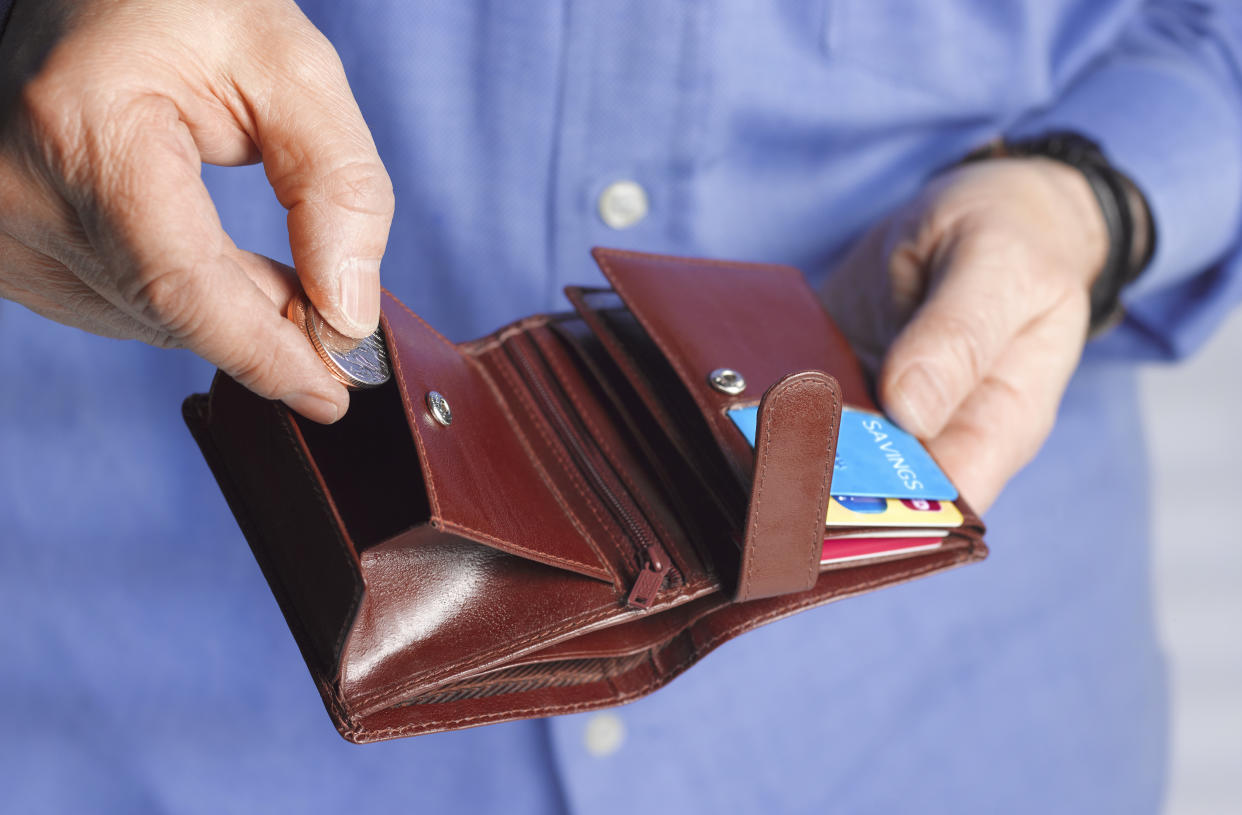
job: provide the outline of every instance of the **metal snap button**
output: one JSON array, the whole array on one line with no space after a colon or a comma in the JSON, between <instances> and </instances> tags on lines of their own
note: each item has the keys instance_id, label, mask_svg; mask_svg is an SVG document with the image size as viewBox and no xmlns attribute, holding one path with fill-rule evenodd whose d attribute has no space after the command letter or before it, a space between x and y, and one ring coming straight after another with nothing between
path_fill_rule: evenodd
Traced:
<instances>
[{"instance_id":1,"label":"metal snap button","mask_svg":"<svg viewBox=\"0 0 1242 815\"><path fill-rule=\"evenodd\" d=\"M746 387L746 383L742 375L735 370L727 368L720 368L711 372L709 376L709 382L716 391L730 395L736 395L742 393Z\"/></svg>"},{"instance_id":2,"label":"metal snap button","mask_svg":"<svg viewBox=\"0 0 1242 815\"><path fill-rule=\"evenodd\" d=\"M436 422L443 426L450 426L454 418L449 404L447 400L443 395L436 391L430 391L426 396L426 403L429 411Z\"/></svg>"}]
</instances>

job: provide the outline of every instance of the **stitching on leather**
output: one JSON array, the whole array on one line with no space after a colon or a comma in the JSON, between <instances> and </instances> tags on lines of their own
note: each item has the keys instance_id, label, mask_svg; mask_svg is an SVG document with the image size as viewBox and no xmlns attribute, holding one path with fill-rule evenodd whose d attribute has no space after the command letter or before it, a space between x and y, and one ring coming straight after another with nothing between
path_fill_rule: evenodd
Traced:
<instances>
[{"instance_id":1,"label":"stitching on leather","mask_svg":"<svg viewBox=\"0 0 1242 815\"><path fill-rule=\"evenodd\" d=\"M924 574L945 570L966 563L970 558L960 555L949 562L928 564L857 585L842 593L808 599L743 621L721 632L699 645L694 646L690 654L671 668L661 673L655 681L636 690L613 698L555 706L539 706L501 712L480 714L448 720L430 720L420 723L371 730L361 726L358 732L379 738L437 730L451 729L459 725L484 724L490 721L506 721L525 717L531 714L555 715L618 705L647 694L662 687L704 656L720 643L751 629L815 606L857 595L882 585L894 585Z\"/></svg>"},{"instance_id":2,"label":"stitching on leather","mask_svg":"<svg viewBox=\"0 0 1242 815\"><path fill-rule=\"evenodd\" d=\"M671 255L660 255L655 258L661 263L673 263L695 267L710 266L725 268L748 269L761 269L786 273L790 271L792 267L779 264L764 263L706 258L695 258ZM609 256L630 258L643 263L651 263L654 257L646 253L620 249L605 249L598 252L597 260L602 266L605 258Z\"/></svg>"},{"instance_id":3,"label":"stitching on leather","mask_svg":"<svg viewBox=\"0 0 1242 815\"><path fill-rule=\"evenodd\" d=\"M565 631L615 615L619 618L642 616L614 603L608 603L585 611L575 616L538 630L518 641L505 643L491 650L482 652L469 661L454 664L443 670L426 672L408 677L399 683L384 686L359 697L358 704L364 706L380 697L404 692L420 684L435 682L442 678L464 670L470 670L504 652L517 650L536 640L557 636ZM702 588L715 586L704 581L693 584L685 584L679 592L660 605L642 614L658 613L662 610L678 605L677 601Z\"/></svg>"},{"instance_id":4,"label":"stitching on leather","mask_svg":"<svg viewBox=\"0 0 1242 815\"><path fill-rule=\"evenodd\" d=\"M545 326L550 320L552 315L542 314L523 319L502 329L493 336L478 343L469 343L468 352L472 355L476 355L491 351L498 347L513 336L529 332L531 329Z\"/></svg>"},{"instance_id":5,"label":"stitching on leather","mask_svg":"<svg viewBox=\"0 0 1242 815\"><path fill-rule=\"evenodd\" d=\"M816 388L827 392L831 403L828 432L829 446L826 452L820 482L821 486L817 504L817 516L813 521L814 525L811 532L812 548L808 558L808 573L806 579L807 585L814 585L819 569L820 554L822 553L822 535L818 535L814 529L822 527L826 522L827 497L830 487L829 481L835 457L836 429L836 419L839 414L837 407L836 390L829 381L812 380Z\"/></svg>"},{"instance_id":6,"label":"stitching on leather","mask_svg":"<svg viewBox=\"0 0 1242 815\"><path fill-rule=\"evenodd\" d=\"M626 304L630 306L630 311L643 327L665 357L672 365L701 411L708 416L709 423L718 433L719 429L714 412L710 406L704 403L697 389L689 384L692 380L679 357L670 352L670 348L663 336L653 330L648 321L643 319L631 304L631 300L626 293L627 286L621 282L608 258L601 254L596 260L605 272L617 293ZM627 258L635 254L626 254Z\"/></svg>"},{"instance_id":7,"label":"stitching on leather","mask_svg":"<svg viewBox=\"0 0 1242 815\"><path fill-rule=\"evenodd\" d=\"M329 715L333 718L340 732L347 737L358 732L360 727L345 707L340 697L339 689L333 684L321 677L315 677L316 685L324 702Z\"/></svg>"},{"instance_id":8,"label":"stitching on leather","mask_svg":"<svg viewBox=\"0 0 1242 815\"><path fill-rule=\"evenodd\" d=\"M708 417L711 426L721 434L725 419L702 402L698 390L688 384L694 381L677 357L669 353L668 345L634 309L624 291L626 287L616 275L610 258L628 258L645 265L653 262L653 258L643 253L624 250L610 250L595 251L595 259L618 294L667 358L672 364L696 402ZM660 256L657 262L696 267L711 267L785 273L798 270L782 265L669 256ZM808 292L800 294L806 299Z\"/></svg>"},{"instance_id":9,"label":"stitching on leather","mask_svg":"<svg viewBox=\"0 0 1242 815\"><path fill-rule=\"evenodd\" d=\"M451 342L437 331L421 317L410 309L406 304L401 301L389 292L385 290L385 292L392 301L431 333L438 340L456 353L460 354L459 349Z\"/></svg>"},{"instance_id":10,"label":"stitching on leather","mask_svg":"<svg viewBox=\"0 0 1242 815\"><path fill-rule=\"evenodd\" d=\"M686 441L680 433L673 430L678 424L664 406L657 401L652 394L652 385L640 373L641 367L626 347L601 316L602 310L591 307L584 299L580 301L570 294L569 298L578 310L578 314L587 325L593 335L605 348L605 352L621 371L624 378L634 390L645 407L652 415L657 425L661 427L670 443L688 461L693 459ZM718 503L722 500L718 497L716 489L709 487L708 491ZM613 291L608 289L601 289L597 291Z\"/></svg>"},{"instance_id":11,"label":"stitching on leather","mask_svg":"<svg viewBox=\"0 0 1242 815\"><path fill-rule=\"evenodd\" d=\"M435 477L418 422L418 413L414 408L408 392L408 387L401 362L401 353L398 342L389 343L389 350L392 355L394 364L391 366L397 377L398 390L406 410L406 419L420 457L420 468L423 474L433 515L438 518L441 513L435 481ZM417 319L416 315L397 300L396 302Z\"/></svg>"},{"instance_id":12,"label":"stitching on leather","mask_svg":"<svg viewBox=\"0 0 1242 815\"><path fill-rule=\"evenodd\" d=\"M745 540L744 557L746 564L745 584L740 594L743 598L749 597L754 587L752 583L754 566L757 556L756 549L758 544L757 529L760 521L762 500L766 484L766 475L770 456L769 446L773 422L765 421L760 468L754 488L753 508L750 512L750 523ZM776 407L776 402L784 399L787 390L778 390L772 407Z\"/></svg>"},{"instance_id":13,"label":"stitching on leather","mask_svg":"<svg viewBox=\"0 0 1242 815\"><path fill-rule=\"evenodd\" d=\"M602 529L607 533L612 531L597 505L597 500L583 481L558 443L553 440L543 418L531 403L531 398L526 391L526 385L518 380L515 372L509 370L507 365L500 365L501 373L509 383L512 390L518 397L536 429ZM548 477L547 484L573 525L599 559L607 566L608 562L574 512ZM533 449L528 449L527 453L537 468L541 467ZM613 574L613 580L620 586L621 574ZM615 538L610 541L617 552L621 550Z\"/></svg>"},{"instance_id":14,"label":"stitching on leather","mask_svg":"<svg viewBox=\"0 0 1242 815\"><path fill-rule=\"evenodd\" d=\"M516 641L507 642L487 651L477 654L472 659L450 665L443 669L416 674L399 683L383 686L358 697L358 705L364 706L382 697L404 692L421 684L430 684L442 678L462 671L474 669L500 654L511 651L516 651L537 640L553 637L582 625L586 625L614 614L621 616L632 614L614 602L592 608L567 619L538 630Z\"/></svg>"},{"instance_id":15,"label":"stitching on leather","mask_svg":"<svg viewBox=\"0 0 1242 815\"><path fill-rule=\"evenodd\" d=\"M576 409L579 417L586 425L594 440L613 466L612 468L630 492L631 498L643 511L643 516L655 530L663 541L671 542L672 536L659 520L656 514L643 498L637 486L629 475L627 469L616 464L617 456L587 409L571 387L564 387L564 391ZM545 354L548 363L562 380L568 381L571 377L564 364L555 354Z\"/></svg>"},{"instance_id":16,"label":"stitching on leather","mask_svg":"<svg viewBox=\"0 0 1242 815\"><path fill-rule=\"evenodd\" d=\"M640 398L657 417L658 424L672 426L673 422L665 410L663 405L659 405L651 392L651 385L640 373L641 367L633 356L601 316L602 310L591 306L583 298L580 303L571 296L571 301L576 306L581 305L579 313L591 329L593 335L605 345L614 361L637 392ZM682 446L680 440L674 440L680 450ZM652 410L653 403L657 408Z\"/></svg>"},{"instance_id":17,"label":"stitching on leather","mask_svg":"<svg viewBox=\"0 0 1242 815\"><path fill-rule=\"evenodd\" d=\"M606 579L610 579L619 584L619 576L609 574L611 567L591 536L586 533L577 517L572 511L559 490L552 482L551 477L535 453L520 425L490 374L481 362L475 361L479 371L491 392L494 402L502 413L527 457L558 505L581 536L601 564L600 568ZM496 361L504 376L515 375L510 369L508 361L502 358Z\"/></svg>"},{"instance_id":18,"label":"stitching on leather","mask_svg":"<svg viewBox=\"0 0 1242 815\"><path fill-rule=\"evenodd\" d=\"M564 565L571 565L586 569L592 574L615 582L618 578L609 574L606 569L593 564L540 552L508 541L458 522L446 520L441 508L435 483L435 475L420 432L417 427L417 412L413 407L400 363L401 354L395 341L391 350L398 364L393 366L397 373L400 394L407 411L407 422L410 426L422 461L426 463L427 487L434 515L445 529L452 527L505 547L509 547L528 554L536 554L545 559ZM545 484L599 560L605 560L557 491L544 475ZM459 349L432 329L425 321L389 293L390 298L412 317L433 333L467 364L476 361L462 354ZM538 470L539 464L519 433L514 434ZM485 385L491 386L489 378L484 370L476 367L475 372L485 378ZM513 418L499 399L499 405L508 418ZM494 397L496 388L490 387ZM511 427L517 428L516 422L512 422Z\"/></svg>"},{"instance_id":19,"label":"stitching on leather","mask_svg":"<svg viewBox=\"0 0 1242 815\"><path fill-rule=\"evenodd\" d=\"M444 531L464 533L463 536L477 539L481 542L492 543L505 550L513 550L530 555L535 559L544 562L550 561L556 564L591 569L591 574L601 577L608 582L613 582L612 576L608 574L607 570L581 563L577 561L538 551L488 533L453 521L441 520L441 526Z\"/></svg>"},{"instance_id":20,"label":"stitching on leather","mask_svg":"<svg viewBox=\"0 0 1242 815\"><path fill-rule=\"evenodd\" d=\"M812 599L777 609L733 626L694 648L691 654L654 682L638 690L611 699L557 706L545 706L470 716L452 720L433 721L371 730L361 725L354 732L379 737L448 728L461 724L484 723L489 720L507 720L534 713L547 715L597 708L625 702L650 692L665 684L719 643L744 631L813 606L867 591L877 586L894 584L923 574L947 569L970 560L975 548L972 540L967 550L947 563L938 562L897 573L851 587L847 592ZM668 258L673 262L732 267L757 267L753 264L722 261L692 261L688 259ZM576 626L583 617L606 617L609 609L581 613L558 627L557 632ZM653 339L685 379L685 372L658 337L652 334ZM505 649L515 649L533 640L548 636L548 631L542 631L519 642L506 644ZM613 255L643 258L639 253L614 252ZM420 322L420 318L402 304L403 308ZM606 258L599 257L601 266L608 267ZM418 683L408 680L406 687ZM374 698L378 691L365 697ZM426 677L420 677L418 681L426 681Z\"/></svg>"},{"instance_id":21,"label":"stitching on leather","mask_svg":"<svg viewBox=\"0 0 1242 815\"><path fill-rule=\"evenodd\" d=\"M605 353L621 371L624 380L628 382L665 436L679 454L689 463L693 458L681 433L672 430L679 425L667 412L663 405L657 403L650 395L650 384L639 372L640 367L625 346L607 325L600 315L602 311L591 306L580 296L580 290L567 292L567 296L577 309L577 313L590 330L592 334L605 347ZM696 556L702 568L710 571L715 567L709 554L694 547ZM719 506L724 504L717 487L704 483L710 500ZM617 293L610 289L598 289L592 291ZM753 402L739 402L731 404L745 405Z\"/></svg>"},{"instance_id":22,"label":"stitching on leather","mask_svg":"<svg viewBox=\"0 0 1242 815\"><path fill-rule=\"evenodd\" d=\"M569 463L568 458L561 449L561 444L553 442L543 424L546 420L539 416L537 410L532 410L528 400L524 400L528 409L536 419L536 423L545 439L553 450L565 471L601 526L610 532L609 541L616 556L628 565L635 557L632 545L624 535L616 532L613 527L619 528L619 522L607 520L607 515L598 507L599 499L578 473L578 469ZM622 582L618 574L618 586ZM581 407L574 403L582 414ZM635 568L639 568L635 560Z\"/></svg>"},{"instance_id":23,"label":"stitching on leather","mask_svg":"<svg viewBox=\"0 0 1242 815\"><path fill-rule=\"evenodd\" d=\"M750 514L745 561L747 565L745 581L748 592L751 587L755 563L758 559L756 552L758 540L758 530L761 520L760 506L767 481L766 477L772 428L772 422L765 422L760 471L755 483L754 508ZM783 404L788 397L803 389L821 390L833 395L833 389L828 382L816 378L799 381L778 390L773 397L773 402L769 409L775 409L779 403ZM808 558L808 569L804 579L806 584L813 585L818 571L818 562L813 547ZM827 480L833 456L829 455L825 459L821 480L820 496L816 504L823 503L822 495L828 488ZM815 528L822 524L822 520L813 519L815 524L809 536L815 544ZM835 430L835 410L829 424L829 438Z\"/></svg>"},{"instance_id":24,"label":"stitching on leather","mask_svg":"<svg viewBox=\"0 0 1242 815\"><path fill-rule=\"evenodd\" d=\"M253 507L240 488L208 419L204 417L194 437L202 444L209 445L212 451L209 464L214 460L217 464L210 466L214 475L219 470L218 478L226 479L231 487L222 490L244 536L255 550L255 557L269 583L282 614L286 618L303 654L307 652L303 642L315 651L310 625L293 600L292 594L273 561L266 539L252 519ZM352 575L350 604L346 612L346 617L333 642L333 651L329 659L330 668L339 671L343 644L362 598L364 587L360 574L338 535L338 543ZM217 386L214 381L207 398L207 409L212 410ZM272 407L280 426L281 408ZM312 490L318 493L318 484L311 477ZM319 680L315 667L311 665L312 673ZM319 493L318 498L324 503L323 496Z\"/></svg>"}]
</instances>

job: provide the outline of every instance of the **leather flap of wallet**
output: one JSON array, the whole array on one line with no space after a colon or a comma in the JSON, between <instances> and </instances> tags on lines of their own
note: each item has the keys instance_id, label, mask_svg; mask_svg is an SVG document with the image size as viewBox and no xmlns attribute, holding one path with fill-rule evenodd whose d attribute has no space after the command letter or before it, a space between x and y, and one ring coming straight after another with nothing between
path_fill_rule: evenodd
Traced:
<instances>
[{"instance_id":1,"label":"leather flap of wallet","mask_svg":"<svg viewBox=\"0 0 1242 815\"><path fill-rule=\"evenodd\" d=\"M613 579L598 555L573 525L514 428L516 422L476 361L462 352L386 291L383 298L383 324L396 382L419 457L430 507L431 526L519 556L609 582ZM434 392L449 406L450 424L444 424L428 407Z\"/></svg>"},{"instance_id":2,"label":"leather flap of wallet","mask_svg":"<svg viewBox=\"0 0 1242 815\"><path fill-rule=\"evenodd\" d=\"M718 444L728 453L744 483L749 480L753 453L728 416L730 407L758 403L759 397L786 375L803 371L826 371L839 380L845 402L869 402L864 377L844 337L832 323L799 270L789 267L678 258L595 248L593 255L614 289L670 363L709 424ZM741 389L713 384L713 372L734 372L740 379Z\"/></svg>"},{"instance_id":3,"label":"leather flap of wallet","mask_svg":"<svg viewBox=\"0 0 1242 815\"><path fill-rule=\"evenodd\" d=\"M767 391L760 405L757 425L755 467L735 599L741 601L805 591L816 585L841 409L841 398L837 380L819 371L795 373L781 379Z\"/></svg>"}]
</instances>

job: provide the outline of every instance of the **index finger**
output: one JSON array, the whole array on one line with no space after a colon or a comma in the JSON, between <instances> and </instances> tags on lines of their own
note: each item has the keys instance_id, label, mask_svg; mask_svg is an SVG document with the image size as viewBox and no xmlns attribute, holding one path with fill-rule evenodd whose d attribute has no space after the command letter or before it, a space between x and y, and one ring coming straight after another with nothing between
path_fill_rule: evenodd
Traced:
<instances>
[{"instance_id":1,"label":"index finger","mask_svg":"<svg viewBox=\"0 0 1242 815\"><path fill-rule=\"evenodd\" d=\"M288 228L294 265L310 299L335 329L359 339L372 333L378 325L380 302L380 263L386 247L394 206L392 185L333 48L321 35L309 39L271 75L252 78L260 100L255 107L256 139L269 180L281 204L288 210Z\"/></svg>"}]
</instances>

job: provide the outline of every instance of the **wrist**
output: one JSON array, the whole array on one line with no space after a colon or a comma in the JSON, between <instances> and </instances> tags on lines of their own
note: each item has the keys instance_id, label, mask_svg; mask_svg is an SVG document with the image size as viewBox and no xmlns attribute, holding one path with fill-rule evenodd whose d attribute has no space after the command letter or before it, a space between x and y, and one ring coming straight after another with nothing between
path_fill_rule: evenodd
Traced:
<instances>
[{"instance_id":1,"label":"wrist","mask_svg":"<svg viewBox=\"0 0 1242 815\"><path fill-rule=\"evenodd\" d=\"M1090 279L1088 290L1090 306L1089 331L1091 336L1096 336L1119 322L1123 314L1120 298L1121 291L1142 273L1154 252L1156 237L1151 213L1139 188L1122 172L1113 166L1096 143L1076 133L1056 130L1037 138L1012 142L997 140L969 154L964 161L968 162L999 157L1043 158L1077 172L1093 194L1097 205L1096 211L1104 223L1107 236L1107 249L1104 262Z\"/></svg>"},{"instance_id":2,"label":"wrist","mask_svg":"<svg viewBox=\"0 0 1242 815\"><path fill-rule=\"evenodd\" d=\"M1043 157L1027 157L1018 160L1031 163L1052 192L1052 205L1056 211L1059 235L1066 245L1065 255L1070 259L1070 271L1086 290L1090 290L1108 264L1110 251L1109 228L1094 191L1086 177L1075 168L1056 160Z\"/></svg>"}]
</instances>

